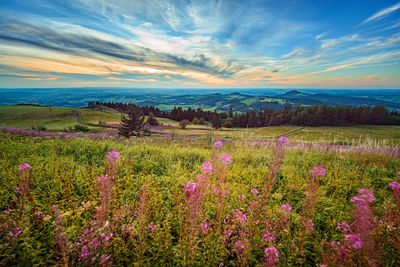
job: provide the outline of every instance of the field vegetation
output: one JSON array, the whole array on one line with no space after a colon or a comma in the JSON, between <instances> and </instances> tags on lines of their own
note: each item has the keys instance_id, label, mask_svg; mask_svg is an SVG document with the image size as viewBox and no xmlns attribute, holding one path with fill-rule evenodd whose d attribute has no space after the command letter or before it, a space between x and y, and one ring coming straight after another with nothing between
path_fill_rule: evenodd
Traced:
<instances>
[{"instance_id":1,"label":"field vegetation","mask_svg":"<svg viewBox=\"0 0 400 267\"><path fill-rule=\"evenodd\" d=\"M399 202L399 159L391 154L362 152L356 153L341 153L304 147L299 149L291 146L292 140L282 137L269 143L220 142L218 136L212 136L212 140L197 138L130 138L132 139L46 138L0 133L0 184L1 188L0 203L0 265L72 265L115 266L126 265L259 266L313 266L317 265L338 266L395 266L400 260L400 242L398 231L400 225Z\"/></svg>"}]
</instances>

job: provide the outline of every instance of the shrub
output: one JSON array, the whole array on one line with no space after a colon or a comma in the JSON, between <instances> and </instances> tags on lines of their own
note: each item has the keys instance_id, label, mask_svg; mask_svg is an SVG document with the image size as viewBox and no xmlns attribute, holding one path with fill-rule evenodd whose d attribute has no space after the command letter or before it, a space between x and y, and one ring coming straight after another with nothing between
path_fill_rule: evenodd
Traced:
<instances>
[{"instance_id":1,"label":"shrub","mask_svg":"<svg viewBox=\"0 0 400 267\"><path fill-rule=\"evenodd\" d=\"M189 124L190 126L190 122L189 121L185 119L186 120L183 120L179 122L179 126L183 129L185 129Z\"/></svg>"}]
</instances>

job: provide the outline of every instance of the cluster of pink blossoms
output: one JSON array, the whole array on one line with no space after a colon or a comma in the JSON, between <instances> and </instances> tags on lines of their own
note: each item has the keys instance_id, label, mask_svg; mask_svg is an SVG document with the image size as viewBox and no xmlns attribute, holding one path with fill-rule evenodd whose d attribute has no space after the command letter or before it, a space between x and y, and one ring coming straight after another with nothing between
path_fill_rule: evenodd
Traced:
<instances>
[{"instance_id":1,"label":"cluster of pink blossoms","mask_svg":"<svg viewBox=\"0 0 400 267\"><path fill-rule=\"evenodd\" d=\"M115 162L119 160L120 155L119 152L115 151L116 150L111 150L106 156L109 160L114 161L115 161Z\"/></svg>"},{"instance_id":2,"label":"cluster of pink blossoms","mask_svg":"<svg viewBox=\"0 0 400 267\"><path fill-rule=\"evenodd\" d=\"M148 227L150 232L151 230L152 232L156 231L157 227L153 222L151 223L150 223Z\"/></svg>"},{"instance_id":3,"label":"cluster of pink blossoms","mask_svg":"<svg viewBox=\"0 0 400 267\"><path fill-rule=\"evenodd\" d=\"M361 188L359 191L359 195L352 197L350 201L354 203L356 205L365 205L373 202L377 200L376 199L373 194L373 192L369 189Z\"/></svg>"},{"instance_id":4,"label":"cluster of pink blossoms","mask_svg":"<svg viewBox=\"0 0 400 267\"><path fill-rule=\"evenodd\" d=\"M340 222L342 223L337 223L337 226L338 230L343 230L345 232L351 232L351 229L349 225L345 222Z\"/></svg>"},{"instance_id":5,"label":"cluster of pink blossoms","mask_svg":"<svg viewBox=\"0 0 400 267\"><path fill-rule=\"evenodd\" d=\"M232 160L229 154L224 153L224 155L223 153L220 157L220 161L222 164L229 165L231 164Z\"/></svg>"},{"instance_id":6,"label":"cluster of pink blossoms","mask_svg":"<svg viewBox=\"0 0 400 267\"><path fill-rule=\"evenodd\" d=\"M102 175L98 177L98 182L106 181L110 180L110 179L107 174L106 175Z\"/></svg>"},{"instance_id":7,"label":"cluster of pink blossoms","mask_svg":"<svg viewBox=\"0 0 400 267\"><path fill-rule=\"evenodd\" d=\"M351 246L356 249L361 249L362 247L362 241L360 237L356 235L351 234L349 235L345 235L345 241L349 243L350 245Z\"/></svg>"},{"instance_id":8,"label":"cluster of pink blossoms","mask_svg":"<svg viewBox=\"0 0 400 267\"><path fill-rule=\"evenodd\" d=\"M313 176L321 176L321 177L325 176L326 172L326 168L325 170L322 166L316 166L316 168L315 166L311 172Z\"/></svg>"},{"instance_id":9,"label":"cluster of pink blossoms","mask_svg":"<svg viewBox=\"0 0 400 267\"><path fill-rule=\"evenodd\" d=\"M278 138L277 142L283 145L285 145L289 143L289 138L286 136L282 136Z\"/></svg>"},{"instance_id":10,"label":"cluster of pink blossoms","mask_svg":"<svg viewBox=\"0 0 400 267\"><path fill-rule=\"evenodd\" d=\"M27 163L23 164L21 164L18 169L20 171L32 169L32 167Z\"/></svg>"},{"instance_id":11,"label":"cluster of pink blossoms","mask_svg":"<svg viewBox=\"0 0 400 267\"><path fill-rule=\"evenodd\" d=\"M221 140L216 141L214 143L214 147L217 148L221 148L223 144Z\"/></svg>"},{"instance_id":12,"label":"cluster of pink blossoms","mask_svg":"<svg viewBox=\"0 0 400 267\"><path fill-rule=\"evenodd\" d=\"M394 181L394 182L389 183L389 186L395 191L400 190L400 184Z\"/></svg>"},{"instance_id":13,"label":"cluster of pink blossoms","mask_svg":"<svg viewBox=\"0 0 400 267\"><path fill-rule=\"evenodd\" d=\"M203 162L201 170L203 174L212 174L212 166L211 161L210 163L207 159L207 161Z\"/></svg>"},{"instance_id":14,"label":"cluster of pink blossoms","mask_svg":"<svg viewBox=\"0 0 400 267\"><path fill-rule=\"evenodd\" d=\"M253 190L252 188L250 192L255 196L258 195L259 192L256 188L253 188Z\"/></svg>"},{"instance_id":15,"label":"cluster of pink blossoms","mask_svg":"<svg viewBox=\"0 0 400 267\"><path fill-rule=\"evenodd\" d=\"M271 266L275 265L275 263L279 261L279 256L278 252L275 247L267 247L264 252L267 263L267 266Z\"/></svg>"},{"instance_id":16,"label":"cluster of pink blossoms","mask_svg":"<svg viewBox=\"0 0 400 267\"><path fill-rule=\"evenodd\" d=\"M45 215L40 211L38 211L34 214L36 215L37 215L37 216L42 218L42 220L45 220L51 217L49 214Z\"/></svg>"}]
</instances>

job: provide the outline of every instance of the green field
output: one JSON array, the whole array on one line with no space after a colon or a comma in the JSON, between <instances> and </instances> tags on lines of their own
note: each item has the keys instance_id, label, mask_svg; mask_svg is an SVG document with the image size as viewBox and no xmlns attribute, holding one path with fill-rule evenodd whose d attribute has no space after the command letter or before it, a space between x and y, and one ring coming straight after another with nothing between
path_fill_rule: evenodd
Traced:
<instances>
[{"instance_id":1,"label":"green field","mask_svg":"<svg viewBox=\"0 0 400 267\"><path fill-rule=\"evenodd\" d=\"M28 137L0 133L0 240L0 265L65 265L100 265L107 257L107 266L140 265L146 266L167 265L218 266L221 262L228 266L259 266L267 264L264 254L265 247L275 247L279 256L277 266L317 266L324 264L331 266L365 266L369 261L384 266L396 266L400 259L400 252L392 242L400 242L396 228L398 205L388 184L399 179L397 173L400 169L399 159L384 155L322 152L308 149L275 148L259 144L227 143L219 150L213 149L208 140L194 139L147 138L95 140L83 138L72 139ZM361 188L371 189L377 200L366 207L373 213L362 219L365 223L373 220L372 216L379 218L375 227L363 232L356 227L359 214L350 201ZM336 228L338 222L347 222L355 235L361 236L364 247L355 249L350 241L345 240L346 233ZM196 180L196 175L201 173L201 163L208 159L212 161L213 175L205 175L205 180ZM257 129L261 135L279 134L293 129L276 127L270 130ZM327 170L315 183L310 171L319 164ZM187 183L197 181L200 191L196 191L200 198L188 194ZM113 148L121 154L118 162L108 161L106 155ZM341 242L346 250L345 257L329 244L333 241ZM226 152L232 157L232 164L226 166L217 158ZM110 183L100 184L98 179L103 173L113 177ZM28 162L33 169L28 173L18 171L18 166ZM283 204L292 206L290 212L281 210ZM215 193L218 188L229 190L228 194ZM60 249L60 243L65 241L69 249ZM53 204L57 206L60 217L52 209ZM256 196L250 192L255 188L260 193ZM30 188L21 193L15 188ZM274 169L278 169L278 175L271 176ZM60 242L59 232L66 236ZM29 176L27 187L22 186ZM285 153L279 157L279 149Z\"/></svg>"},{"instance_id":2,"label":"green field","mask_svg":"<svg viewBox=\"0 0 400 267\"><path fill-rule=\"evenodd\" d=\"M359 126L337 127L307 127L305 128L297 126L274 126L258 128L224 128L216 130L211 127L209 123L206 125L190 125L185 129L181 129L178 122L171 120L158 117L158 121L162 124L172 126L172 129L166 129L165 132L172 133L176 136L189 136L203 139L212 136L224 139L246 140L253 139L265 139L270 140L285 134L289 134L290 138L293 142L350 145L381 146L385 146L400 147L400 126ZM45 127L50 131L62 131L69 127L72 127L78 123L72 112L76 112L81 124L86 125L93 132L99 132L106 131L108 127L99 127L99 120L111 124L118 124L121 117L120 113L107 108L101 110L70 108L43 107L19 105L20 106L0 106L0 126L8 126L29 129L40 126Z\"/></svg>"}]
</instances>

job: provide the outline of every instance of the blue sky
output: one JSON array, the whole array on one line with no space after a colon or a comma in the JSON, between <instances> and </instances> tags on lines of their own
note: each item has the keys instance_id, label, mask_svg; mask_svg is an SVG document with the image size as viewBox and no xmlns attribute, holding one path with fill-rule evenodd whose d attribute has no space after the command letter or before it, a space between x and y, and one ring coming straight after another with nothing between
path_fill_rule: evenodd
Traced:
<instances>
[{"instance_id":1,"label":"blue sky","mask_svg":"<svg viewBox=\"0 0 400 267\"><path fill-rule=\"evenodd\" d=\"M58 0L46 1L37 0L21 1L0 1L0 88L22 87L85 87L90 86L160 88L393 88L400 88L400 2L383 0L343 1L326 0L316 1L174 1L152 0L144 1L122 0L105 1L89 0L62 1Z\"/></svg>"}]
</instances>

